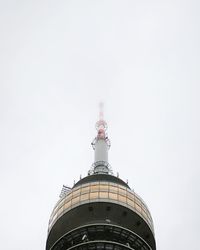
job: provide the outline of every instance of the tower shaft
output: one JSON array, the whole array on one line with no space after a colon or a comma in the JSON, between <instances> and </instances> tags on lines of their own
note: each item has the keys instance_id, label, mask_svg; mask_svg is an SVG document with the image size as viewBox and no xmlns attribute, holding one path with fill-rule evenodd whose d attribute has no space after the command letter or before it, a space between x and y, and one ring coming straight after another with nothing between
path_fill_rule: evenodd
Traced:
<instances>
[{"instance_id":1,"label":"tower shaft","mask_svg":"<svg viewBox=\"0 0 200 250\"><path fill-rule=\"evenodd\" d=\"M106 141L104 140L106 139L98 139L95 144L95 162L104 161L104 162L108 162L108 146Z\"/></svg>"}]
</instances>

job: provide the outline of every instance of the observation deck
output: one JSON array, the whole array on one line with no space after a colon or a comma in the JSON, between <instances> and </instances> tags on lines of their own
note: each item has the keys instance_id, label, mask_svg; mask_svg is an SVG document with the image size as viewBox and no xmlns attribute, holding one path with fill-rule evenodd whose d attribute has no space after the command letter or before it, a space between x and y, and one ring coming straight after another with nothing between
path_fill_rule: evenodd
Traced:
<instances>
[{"instance_id":1,"label":"observation deck","mask_svg":"<svg viewBox=\"0 0 200 250\"><path fill-rule=\"evenodd\" d=\"M111 224L115 227L121 227L131 232L137 236L139 242L140 237L145 243L150 248L140 248L143 249L155 249L154 233L153 222L149 211L146 205L141 198L124 183L119 178L114 177L119 180L119 184L112 181L93 181L81 184L81 182L76 184L72 190L68 192L66 196L59 200L54 209L50 218L48 232L48 249L56 250L55 246L59 242L61 238L67 235L76 228L88 227L91 225L96 226L100 224L103 225ZM83 242L79 242L81 247L85 246ZM110 244L103 240L102 244ZM90 178L90 175L84 179ZM93 175L94 179L97 175Z\"/></svg>"}]
</instances>

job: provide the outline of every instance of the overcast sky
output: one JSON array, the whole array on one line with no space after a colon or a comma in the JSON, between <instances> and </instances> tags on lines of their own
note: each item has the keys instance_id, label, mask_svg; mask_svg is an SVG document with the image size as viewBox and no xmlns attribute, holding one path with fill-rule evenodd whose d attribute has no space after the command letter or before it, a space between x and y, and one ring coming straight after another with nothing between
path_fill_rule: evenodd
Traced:
<instances>
[{"instance_id":1,"label":"overcast sky","mask_svg":"<svg viewBox=\"0 0 200 250\"><path fill-rule=\"evenodd\" d=\"M200 64L200 1L156 0L152 1L142 0L54 0L0 0L0 193L1 201L0 212L1 216L0 227L1 250L45 250L48 222L53 207L57 201L63 184L71 186L81 177L85 177L93 161L93 151L90 144L96 134L94 125L98 118L98 102L103 101L105 105L105 117L109 126L108 134L112 144L109 154L109 161L115 174L119 172L121 179L129 181L129 185L146 201L153 217L158 250L199 250L200 198L200 153L200 116L199 112L200 78L199 68Z\"/></svg>"}]
</instances>

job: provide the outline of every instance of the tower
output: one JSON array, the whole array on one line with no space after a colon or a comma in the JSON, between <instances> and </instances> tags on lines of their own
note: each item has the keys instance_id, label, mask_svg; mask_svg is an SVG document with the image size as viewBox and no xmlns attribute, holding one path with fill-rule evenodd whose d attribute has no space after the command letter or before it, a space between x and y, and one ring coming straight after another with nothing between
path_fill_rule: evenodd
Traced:
<instances>
[{"instance_id":1,"label":"tower","mask_svg":"<svg viewBox=\"0 0 200 250\"><path fill-rule=\"evenodd\" d=\"M130 188L126 182L113 175L108 160L108 151L110 147L110 142L106 133L107 125L103 118L103 113L101 109L99 121L96 123L97 135L93 141L92 146L94 150L95 159L93 164L86 177L80 180L71 188L64 186L61 193L60 198L54 208L49 221L48 233L46 245L46 250L99 250L103 249L112 250L130 249L135 250L156 250L153 223L149 210L143 200Z\"/></svg>"}]
</instances>

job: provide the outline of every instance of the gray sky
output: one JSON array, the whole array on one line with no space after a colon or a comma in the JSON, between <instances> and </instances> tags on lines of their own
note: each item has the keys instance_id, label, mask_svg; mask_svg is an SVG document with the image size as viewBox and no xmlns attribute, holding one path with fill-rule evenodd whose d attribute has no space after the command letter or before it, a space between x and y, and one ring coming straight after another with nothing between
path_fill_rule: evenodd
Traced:
<instances>
[{"instance_id":1,"label":"gray sky","mask_svg":"<svg viewBox=\"0 0 200 250\"><path fill-rule=\"evenodd\" d=\"M49 0L31 0L27 1L1 0L0 6L0 194L2 202L0 208L1 219L0 224L1 250L44 250L49 216L58 198L62 184L73 185L74 180L78 181L81 174L85 176L93 161L93 151L90 144L96 133L94 125L98 117L98 102L105 101L105 116L109 126L108 131L112 144L109 154L109 161L115 173L119 172L121 179L129 179L129 184L146 202L152 214L156 233L157 249L199 250L200 203L199 198L200 190L199 175L200 119L199 110L200 76L199 72L200 58L200 19L199 14L200 2L196 0L185 1L171 0L166 1L94 0L53 1Z\"/></svg>"}]
</instances>

